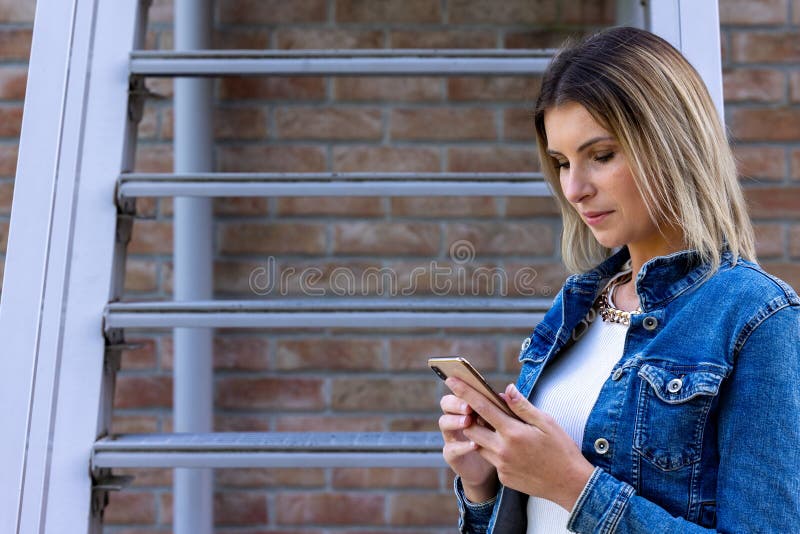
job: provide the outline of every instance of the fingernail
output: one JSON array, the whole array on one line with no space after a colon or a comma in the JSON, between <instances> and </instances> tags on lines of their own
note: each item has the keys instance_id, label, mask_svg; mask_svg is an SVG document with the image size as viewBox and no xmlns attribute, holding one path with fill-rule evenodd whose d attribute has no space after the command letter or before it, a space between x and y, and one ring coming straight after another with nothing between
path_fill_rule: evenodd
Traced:
<instances>
[{"instance_id":1,"label":"fingernail","mask_svg":"<svg viewBox=\"0 0 800 534\"><path fill-rule=\"evenodd\" d=\"M461 425L466 427L467 421L468 416L465 416L461 418Z\"/></svg>"},{"instance_id":2,"label":"fingernail","mask_svg":"<svg viewBox=\"0 0 800 534\"><path fill-rule=\"evenodd\" d=\"M508 395L510 399L515 400L517 400L519 396L519 393L514 384L509 384L509 385L506 390L506 394Z\"/></svg>"},{"instance_id":3,"label":"fingernail","mask_svg":"<svg viewBox=\"0 0 800 534\"><path fill-rule=\"evenodd\" d=\"M474 441L470 441L470 447L473 449L477 449L477 445Z\"/></svg>"},{"instance_id":4,"label":"fingernail","mask_svg":"<svg viewBox=\"0 0 800 534\"><path fill-rule=\"evenodd\" d=\"M468 411L469 407L467 403L463 403L460 408L462 412L464 412Z\"/></svg>"}]
</instances>

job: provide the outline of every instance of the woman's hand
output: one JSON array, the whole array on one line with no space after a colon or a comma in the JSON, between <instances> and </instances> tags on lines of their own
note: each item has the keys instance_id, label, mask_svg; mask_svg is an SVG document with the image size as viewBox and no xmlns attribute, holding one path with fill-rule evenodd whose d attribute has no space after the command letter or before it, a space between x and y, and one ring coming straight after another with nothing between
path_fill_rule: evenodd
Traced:
<instances>
[{"instance_id":1,"label":"woman's hand","mask_svg":"<svg viewBox=\"0 0 800 534\"><path fill-rule=\"evenodd\" d=\"M484 426L470 425L464 428L463 433L468 440L477 444L480 456L496 468L499 480L503 485L527 494L551 500L570 512L595 468L584 458L576 444L552 418L528 402L512 384L508 386L503 396L511 409L522 421L518 421L502 412L480 393L462 381L451 377L445 382L458 398L463 400L496 430L490 430Z\"/></svg>"},{"instance_id":2,"label":"woman's hand","mask_svg":"<svg viewBox=\"0 0 800 534\"><path fill-rule=\"evenodd\" d=\"M453 395L445 395L440 402L443 413L439 420L439 427L442 433L444 441L443 455L445 460L456 474L460 476L465 495L469 501L477 503L486 501L494 497L497 491L497 477L495 468L478 453L476 444L465 437L463 430L477 423L477 416L467 402Z\"/></svg>"}]
</instances>

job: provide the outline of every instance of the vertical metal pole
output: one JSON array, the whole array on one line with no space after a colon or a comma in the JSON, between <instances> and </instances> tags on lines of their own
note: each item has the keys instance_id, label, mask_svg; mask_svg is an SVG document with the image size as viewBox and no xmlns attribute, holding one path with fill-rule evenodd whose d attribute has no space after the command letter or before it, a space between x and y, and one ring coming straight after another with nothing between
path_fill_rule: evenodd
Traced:
<instances>
[{"instance_id":1,"label":"vertical metal pole","mask_svg":"<svg viewBox=\"0 0 800 534\"><path fill-rule=\"evenodd\" d=\"M177 328L174 332L175 365L174 370L174 427L176 432L208 432L212 430L213 398L212 330L201 328ZM211 199L175 198L174 217L174 300L206 300L212 298L212 218ZM175 78L175 130L174 151L176 172L207 172L213 170L212 79ZM209 469L176 469L174 481L174 533L179 534L211 534L213 527L213 471ZM175 13L175 50L210 49L212 9L211 0L176 0Z\"/></svg>"}]
</instances>

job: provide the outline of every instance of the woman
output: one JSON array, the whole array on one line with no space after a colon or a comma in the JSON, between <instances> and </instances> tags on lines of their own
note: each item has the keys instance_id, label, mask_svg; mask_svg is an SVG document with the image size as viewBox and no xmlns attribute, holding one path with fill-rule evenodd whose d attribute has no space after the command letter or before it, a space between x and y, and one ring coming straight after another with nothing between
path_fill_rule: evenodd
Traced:
<instances>
[{"instance_id":1,"label":"woman","mask_svg":"<svg viewBox=\"0 0 800 534\"><path fill-rule=\"evenodd\" d=\"M506 401L523 422L508 417L464 383L450 377L446 383L454 393L441 398L445 459L455 472L461 532L527 533L580 532L784 532L800 528L800 298L787 284L763 271L755 262L753 234L725 133L703 82L683 57L665 41L643 30L615 27L559 52L545 73L535 112L536 135L544 173L560 204L563 218L562 254L570 275L546 316L522 346L520 379L505 390Z\"/></svg>"}]
</instances>

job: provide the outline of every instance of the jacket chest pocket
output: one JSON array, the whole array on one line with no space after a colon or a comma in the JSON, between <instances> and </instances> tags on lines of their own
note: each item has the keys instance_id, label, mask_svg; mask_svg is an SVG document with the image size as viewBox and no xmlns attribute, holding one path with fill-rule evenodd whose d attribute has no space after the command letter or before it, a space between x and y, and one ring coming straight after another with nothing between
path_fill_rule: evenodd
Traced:
<instances>
[{"instance_id":1,"label":"jacket chest pocket","mask_svg":"<svg viewBox=\"0 0 800 534\"><path fill-rule=\"evenodd\" d=\"M702 452L702 442L709 410L724 378L723 373L715 369L700 369L683 366L657 366L644 363L637 374L641 378L634 432L634 449L662 471L672 471L700 460Z\"/></svg>"}]
</instances>

